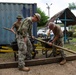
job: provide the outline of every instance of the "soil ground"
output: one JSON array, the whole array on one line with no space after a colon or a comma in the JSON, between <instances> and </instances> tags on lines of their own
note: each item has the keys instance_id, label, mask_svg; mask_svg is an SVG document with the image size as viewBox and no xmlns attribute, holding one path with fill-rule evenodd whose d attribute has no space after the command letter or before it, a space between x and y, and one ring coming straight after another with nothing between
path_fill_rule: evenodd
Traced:
<instances>
[{"instance_id":1,"label":"soil ground","mask_svg":"<svg viewBox=\"0 0 76 75\"><path fill-rule=\"evenodd\" d=\"M61 65L58 63L49 64L45 65L34 66L30 66L30 71L29 72L19 71L18 68L14 68L4 69L0 69L0 75L76 75L76 60L74 61L67 61L67 63L63 65Z\"/></svg>"},{"instance_id":2,"label":"soil ground","mask_svg":"<svg viewBox=\"0 0 76 75\"><path fill-rule=\"evenodd\" d=\"M67 61L67 63L63 65L58 64L60 63L55 63L43 65L33 66L28 66L30 67L30 71L29 72L19 71L18 68L10 68L4 69L0 69L0 75L76 75L76 60L74 61ZM1 54L0 55L0 62L3 63L1 62L5 62L8 61L6 62L14 61L14 54L12 53L3 53ZM42 52L38 52L40 53L35 57L38 58L40 57L44 58L45 56L46 55L42 55ZM68 54L70 53L65 53Z\"/></svg>"}]
</instances>

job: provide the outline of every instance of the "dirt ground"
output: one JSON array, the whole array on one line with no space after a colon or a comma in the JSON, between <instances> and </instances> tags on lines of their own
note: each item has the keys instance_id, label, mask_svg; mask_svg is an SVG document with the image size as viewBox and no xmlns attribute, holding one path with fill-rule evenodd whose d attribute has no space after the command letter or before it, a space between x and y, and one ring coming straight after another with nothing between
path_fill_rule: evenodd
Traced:
<instances>
[{"instance_id":1,"label":"dirt ground","mask_svg":"<svg viewBox=\"0 0 76 75\"><path fill-rule=\"evenodd\" d=\"M4 69L0 69L0 75L76 75L76 60L74 61L67 61L67 63L63 65L59 65L59 63L56 63L44 65L34 66L30 66L30 70L31 69L29 72L19 71L18 68L14 68Z\"/></svg>"},{"instance_id":2,"label":"dirt ground","mask_svg":"<svg viewBox=\"0 0 76 75\"><path fill-rule=\"evenodd\" d=\"M0 69L0 75L76 75L76 60L74 61L67 61L67 63L63 65L58 64L60 63L55 63L43 65L33 66L28 66L30 67L30 71L29 72L19 71L18 68L12 68L4 69ZM12 61L14 61L14 56L11 52L11 55L10 53L6 53L4 54L0 54L0 61L1 63L7 61L7 62ZM44 57L46 56L41 56L42 54L35 56L38 57ZM40 53L41 53L41 52L40 51Z\"/></svg>"}]
</instances>

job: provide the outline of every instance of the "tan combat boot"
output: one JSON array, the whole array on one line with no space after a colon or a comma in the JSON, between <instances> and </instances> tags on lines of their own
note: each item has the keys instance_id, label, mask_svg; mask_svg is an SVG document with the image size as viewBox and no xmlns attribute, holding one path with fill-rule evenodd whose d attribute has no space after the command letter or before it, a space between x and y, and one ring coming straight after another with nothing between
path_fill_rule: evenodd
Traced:
<instances>
[{"instance_id":1,"label":"tan combat boot","mask_svg":"<svg viewBox=\"0 0 76 75\"><path fill-rule=\"evenodd\" d=\"M19 68L19 70L28 72L29 70L30 72L30 68L28 67L22 67L24 68Z\"/></svg>"},{"instance_id":2,"label":"tan combat boot","mask_svg":"<svg viewBox=\"0 0 76 75\"><path fill-rule=\"evenodd\" d=\"M60 64L60 65L64 65L66 63L66 59L65 59L61 61Z\"/></svg>"}]
</instances>

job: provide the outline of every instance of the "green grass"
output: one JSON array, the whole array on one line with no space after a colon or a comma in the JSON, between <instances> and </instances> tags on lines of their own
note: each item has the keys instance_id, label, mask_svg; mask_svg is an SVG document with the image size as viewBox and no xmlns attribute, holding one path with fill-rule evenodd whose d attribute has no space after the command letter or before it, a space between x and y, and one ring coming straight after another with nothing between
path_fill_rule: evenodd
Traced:
<instances>
[{"instance_id":1,"label":"green grass","mask_svg":"<svg viewBox=\"0 0 76 75\"><path fill-rule=\"evenodd\" d=\"M72 50L76 51L76 46L71 44L65 44L64 47L70 50Z\"/></svg>"},{"instance_id":2,"label":"green grass","mask_svg":"<svg viewBox=\"0 0 76 75\"><path fill-rule=\"evenodd\" d=\"M76 42L76 38L72 38L74 39L70 40L70 42Z\"/></svg>"},{"instance_id":3,"label":"green grass","mask_svg":"<svg viewBox=\"0 0 76 75\"><path fill-rule=\"evenodd\" d=\"M74 39L70 40L70 43L64 44L64 47L69 49L72 50L76 51L76 47L75 42L76 44L76 38L72 38Z\"/></svg>"}]
</instances>

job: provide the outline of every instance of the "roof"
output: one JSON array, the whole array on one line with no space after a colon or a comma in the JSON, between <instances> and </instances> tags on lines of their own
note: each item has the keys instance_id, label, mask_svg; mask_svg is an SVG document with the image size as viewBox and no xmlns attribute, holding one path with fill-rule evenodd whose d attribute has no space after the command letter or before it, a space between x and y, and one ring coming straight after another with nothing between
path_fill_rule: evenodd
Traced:
<instances>
[{"instance_id":1,"label":"roof","mask_svg":"<svg viewBox=\"0 0 76 75\"><path fill-rule=\"evenodd\" d=\"M65 24L65 20L66 22L66 26L75 25L76 23L76 18L74 14L73 14L69 8L67 8L63 10L56 14L48 21L46 25L50 22L53 22L58 19L59 21L60 19L62 23ZM65 15L66 13L66 17Z\"/></svg>"}]
</instances>

